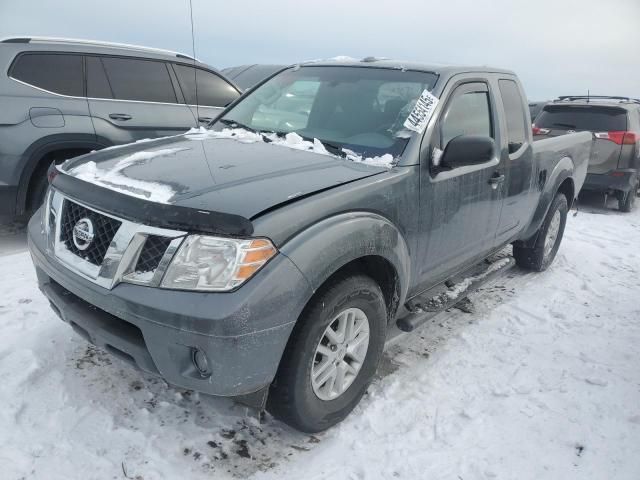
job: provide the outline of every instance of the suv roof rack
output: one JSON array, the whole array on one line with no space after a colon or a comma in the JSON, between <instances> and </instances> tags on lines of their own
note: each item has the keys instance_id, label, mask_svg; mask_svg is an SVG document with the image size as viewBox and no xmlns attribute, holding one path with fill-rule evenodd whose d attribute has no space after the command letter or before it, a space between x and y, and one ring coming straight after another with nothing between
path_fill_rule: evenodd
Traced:
<instances>
[{"instance_id":1,"label":"suv roof rack","mask_svg":"<svg viewBox=\"0 0 640 480\"><path fill-rule=\"evenodd\" d=\"M619 96L595 95L570 95L568 96L559 96L554 102L568 101L579 100L586 100L588 101L592 99L597 100L618 100L619 102L623 102L636 103L640 104L640 99L633 98L629 97Z\"/></svg>"},{"instance_id":2,"label":"suv roof rack","mask_svg":"<svg viewBox=\"0 0 640 480\"><path fill-rule=\"evenodd\" d=\"M33 36L29 37L15 37L3 38L0 43L49 43L72 44L109 47L113 47L127 50L142 51L165 54L187 59L194 60L194 58L182 53L163 49L120 43L102 41L85 39L81 39L54 37L44 37Z\"/></svg>"}]
</instances>

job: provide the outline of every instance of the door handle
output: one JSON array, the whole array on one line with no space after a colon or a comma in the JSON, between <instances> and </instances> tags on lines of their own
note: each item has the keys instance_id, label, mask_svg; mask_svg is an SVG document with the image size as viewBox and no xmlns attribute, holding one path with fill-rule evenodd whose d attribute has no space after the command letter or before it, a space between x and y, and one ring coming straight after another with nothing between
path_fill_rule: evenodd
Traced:
<instances>
[{"instance_id":1,"label":"door handle","mask_svg":"<svg viewBox=\"0 0 640 480\"><path fill-rule=\"evenodd\" d=\"M116 113L111 113L113 114L109 114L109 118L114 120L125 121L132 119L132 116L128 114Z\"/></svg>"},{"instance_id":2,"label":"door handle","mask_svg":"<svg viewBox=\"0 0 640 480\"><path fill-rule=\"evenodd\" d=\"M202 123L209 123L214 119L211 117L198 117L199 122Z\"/></svg>"},{"instance_id":3,"label":"door handle","mask_svg":"<svg viewBox=\"0 0 640 480\"><path fill-rule=\"evenodd\" d=\"M489 180L488 182L491 186L493 189L497 189L497 187L505 181L505 175L503 174L499 174L497 171Z\"/></svg>"}]
</instances>

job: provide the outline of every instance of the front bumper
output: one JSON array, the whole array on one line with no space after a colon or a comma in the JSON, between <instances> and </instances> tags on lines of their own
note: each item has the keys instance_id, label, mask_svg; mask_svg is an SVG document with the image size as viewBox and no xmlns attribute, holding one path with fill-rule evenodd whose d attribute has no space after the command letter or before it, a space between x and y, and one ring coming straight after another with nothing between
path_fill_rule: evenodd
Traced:
<instances>
[{"instance_id":1,"label":"front bumper","mask_svg":"<svg viewBox=\"0 0 640 480\"><path fill-rule=\"evenodd\" d=\"M584 190L604 192L622 191L627 192L631 190L637 183L638 174L635 169L618 170L614 176L612 173L604 174L598 174L588 173L582 188Z\"/></svg>"},{"instance_id":2,"label":"front bumper","mask_svg":"<svg viewBox=\"0 0 640 480\"><path fill-rule=\"evenodd\" d=\"M47 250L38 212L29 223L29 247L36 270L40 289L47 296L55 312L87 340L145 371L159 375L170 384L208 394L233 397L248 395L262 390L272 382L293 326L312 292L309 284L292 262L284 255L277 255L253 278L235 292L213 293L179 291L122 283L110 289L96 285L65 267ZM204 376L195 368L192 356L197 348L206 354L211 374Z\"/></svg>"}]
</instances>

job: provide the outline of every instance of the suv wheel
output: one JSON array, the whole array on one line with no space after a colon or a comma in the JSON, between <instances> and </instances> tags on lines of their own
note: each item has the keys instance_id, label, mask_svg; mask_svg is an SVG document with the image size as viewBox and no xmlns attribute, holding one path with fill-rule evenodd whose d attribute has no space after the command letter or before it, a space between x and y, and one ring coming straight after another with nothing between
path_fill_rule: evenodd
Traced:
<instances>
[{"instance_id":1,"label":"suv wheel","mask_svg":"<svg viewBox=\"0 0 640 480\"><path fill-rule=\"evenodd\" d=\"M635 203L637 186L629 191L625 193L626 192L619 192L618 196L618 200L619 210L626 213L630 212L633 210Z\"/></svg>"},{"instance_id":2,"label":"suv wheel","mask_svg":"<svg viewBox=\"0 0 640 480\"><path fill-rule=\"evenodd\" d=\"M34 212L43 204L46 192L48 185L48 181L46 173L46 169L45 171L37 171L34 176L28 201L28 209L30 212Z\"/></svg>"},{"instance_id":3,"label":"suv wheel","mask_svg":"<svg viewBox=\"0 0 640 480\"><path fill-rule=\"evenodd\" d=\"M324 430L343 420L359 402L375 373L383 350L386 333L387 315L383 294L375 281L365 275L353 275L340 278L313 298L298 321L281 362L277 376L271 388L267 408L273 415L296 429L311 433Z\"/></svg>"},{"instance_id":4,"label":"suv wheel","mask_svg":"<svg viewBox=\"0 0 640 480\"><path fill-rule=\"evenodd\" d=\"M520 267L536 271L544 271L550 266L554 259L560 246L562 240L567 218L568 208L567 200L564 194L558 193L554 199L545 218L542 225L537 233L537 238L534 246L530 247L514 246L513 251L516 262Z\"/></svg>"}]
</instances>

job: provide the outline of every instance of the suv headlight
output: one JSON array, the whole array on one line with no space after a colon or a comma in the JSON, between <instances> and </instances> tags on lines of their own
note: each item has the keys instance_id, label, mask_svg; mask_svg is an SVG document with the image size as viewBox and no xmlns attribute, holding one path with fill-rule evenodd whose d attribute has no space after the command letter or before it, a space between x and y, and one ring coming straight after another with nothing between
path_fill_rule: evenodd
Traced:
<instances>
[{"instance_id":1,"label":"suv headlight","mask_svg":"<svg viewBox=\"0 0 640 480\"><path fill-rule=\"evenodd\" d=\"M228 291L240 285L249 279L277 253L276 249L268 239L237 239L198 235L189 235L179 248L166 271L161 284L162 288L205 291Z\"/></svg>"}]
</instances>

